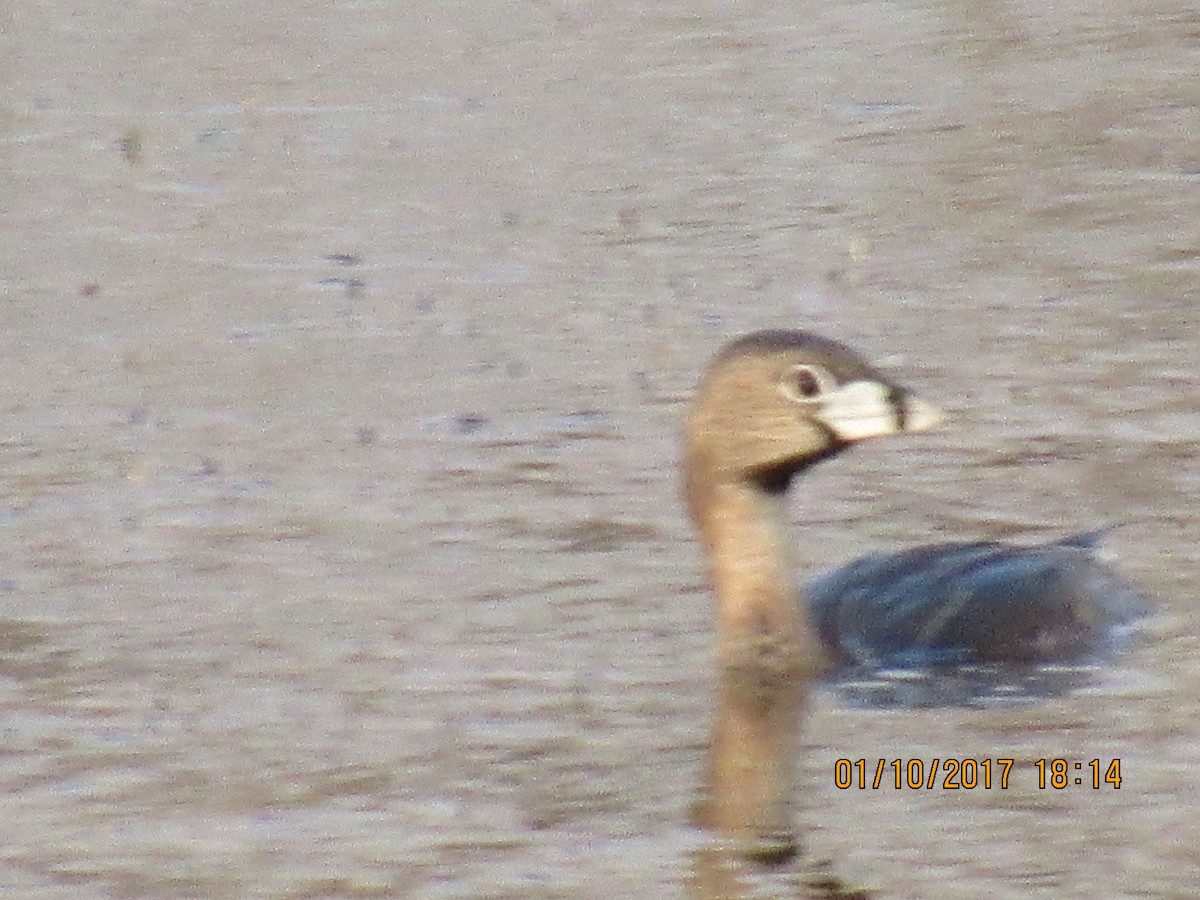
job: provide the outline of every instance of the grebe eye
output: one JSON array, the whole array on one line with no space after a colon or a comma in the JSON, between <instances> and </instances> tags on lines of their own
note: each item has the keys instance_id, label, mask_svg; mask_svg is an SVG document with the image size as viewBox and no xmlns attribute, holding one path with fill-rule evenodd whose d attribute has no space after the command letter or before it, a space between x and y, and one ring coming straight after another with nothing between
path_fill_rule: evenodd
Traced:
<instances>
[{"instance_id":1,"label":"grebe eye","mask_svg":"<svg viewBox=\"0 0 1200 900\"><path fill-rule=\"evenodd\" d=\"M797 365L787 371L783 376L780 383L780 388L786 396L793 400L806 401L816 399L831 385L833 380L829 374L820 368L808 365Z\"/></svg>"}]
</instances>

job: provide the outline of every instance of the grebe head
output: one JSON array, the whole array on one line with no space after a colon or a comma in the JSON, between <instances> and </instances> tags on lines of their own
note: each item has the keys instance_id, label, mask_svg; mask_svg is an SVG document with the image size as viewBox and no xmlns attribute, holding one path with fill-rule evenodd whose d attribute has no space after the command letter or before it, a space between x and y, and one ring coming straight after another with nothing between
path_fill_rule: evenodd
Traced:
<instances>
[{"instance_id":1,"label":"grebe head","mask_svg":"<svg viewBox=\"0 0 1200 900\"><path fill-rule=\"evenodd\" d=\"M706 495L717 485L739 483L754 485L770 495L784 493L798 472L858 441L892 434L927 430L941 420L937 408L915 398L841 343L803 331L771 330L752 333L729 343L714 361L697 392L687 426L687 496L693 516L698 518Z\"/></svg>"}]
</instances>

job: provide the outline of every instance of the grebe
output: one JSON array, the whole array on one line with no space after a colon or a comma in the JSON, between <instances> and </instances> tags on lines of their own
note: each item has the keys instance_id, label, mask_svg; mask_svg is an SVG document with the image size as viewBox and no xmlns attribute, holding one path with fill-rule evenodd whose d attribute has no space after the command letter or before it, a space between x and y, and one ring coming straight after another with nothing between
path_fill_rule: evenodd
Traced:
<instances>
[{"instance_id":1,"label":"grebe","mask_svg":"<svg viewBox=\"0 0 1200 900\"><path fill-rule=\"evenodd\" d=\"M796 588L782 501L797 475L859 441L882 436L923 431L939 423L940 412L882 374L843 344L803 331L771 330L749 334L730 343L716 358L696 393L686 429L685 473L687 506L705 545L717 602L718 653L725 666L757 668L811 679L833 664L896 666L1006 662L1062 662L1086 659L1105 649L1115 628L1142 612L1140 597L1092 557L1098 531L1039 546L1022 547L992 542L934 544L896 553L870 555L810 581L801 599Z\"/></svg>"}]
</instances>

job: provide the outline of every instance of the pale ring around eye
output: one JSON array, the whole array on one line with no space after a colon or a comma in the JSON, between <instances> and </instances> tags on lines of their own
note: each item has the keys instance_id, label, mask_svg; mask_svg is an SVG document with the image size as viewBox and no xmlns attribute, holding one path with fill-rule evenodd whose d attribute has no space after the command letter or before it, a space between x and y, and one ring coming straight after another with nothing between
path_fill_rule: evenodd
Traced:
<instances>
[{"instance_id":1,"label":"pale ring around eye","mask_svg":"<svg viewBox=\"0 0 1200 900\"><path fill-rule=\"evenodd\" d=\"M779 389L789 399L800 402L808 402L816 400L829 390L836 388L836 382L826 370L818 366L806 364L800 364L792 367L782 374L779 383Z\"/></svg>"}]
</instances>

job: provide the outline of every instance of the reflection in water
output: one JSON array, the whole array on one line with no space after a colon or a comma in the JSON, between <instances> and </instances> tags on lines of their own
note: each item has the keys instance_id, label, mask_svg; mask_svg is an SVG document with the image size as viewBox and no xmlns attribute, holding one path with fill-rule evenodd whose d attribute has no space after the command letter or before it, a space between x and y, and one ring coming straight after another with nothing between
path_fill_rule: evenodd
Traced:
<instances>
[{"instance_id":1,"label":"reflection in water","mask_svg":"<svg viewBox=\"0 0 1200 900\"><path fill-rule=\"evenodd\" d=\"M727 848L706 847L696 851L690 875L686 883L687 895L698 900L731 900L764 896L761 873L750 872L742 860L728 852ZM778 880L776 896L803 897L809 900L869 900L878 895L870 889L849 886L833 873L828 861L806 863L800 871L783 871L771 876L773 880Z\"/></svg>"},{"instance_id":2,"label":"reflection in water","mask_svg":"<svg viewBox=\"0 0 1200 900\"><path fill-rule=\"evenodd\" d=\"M789 672L780 673L766 666L749 665L724 669L718 687L718 707L709 751L707 793L699 811L700 823L730 839L738 852L758 861L777 862L791 858L798 848L792 821L792 799L798 751L799 722L806 700L807 684Z\"/></svg>"},{"instance_id":3,"label":"reflection in water","mask_svg":"<svg viewBox=\"0 0 1200 900\"><path fill-rule=\"evenodd\" d=\"M697 810L698 824L717 832L724 840L697 849L687 883L688 895L705 900L760 896L759 883L765 874L761 864L774 867L793 860L801 846L792 817L795 775L799 758L799 725L807 702L809 683L794 672L762 665L725 668L718 684L718 706L711 739L705 795ZM830 869L827 862L806 860L801 866L786 866L771 874L785 883L785 895L836 900L868 900L871 892L846 886Z\"/></svg>"},{"instance_id":4,"label":"reflection in water","mask_svg":"<svg viewBox=\"0 0 1200 900\"><path fill-rule=\"evenodd\" d=\"M876 895L875 889L845 884L825 861L808 859L784 867L800 853L802 836L793 820L795 777L802 751L801 724L814 682L768 653L754 662L725 666L719 679L716 716L713 724L704 794L696 809L697 824L715 832L722 839L696 850L687 882L688 895L701 899L761 896L762 878L779 879L787 896L865 900ZM1096 680L1100 671L1099 665L980 666L882 670L844 669L826 676L820 683L833 689L849 705L868 708L994 707L1027 704L1067 694Z\"/></svg>"}]
</instances>

